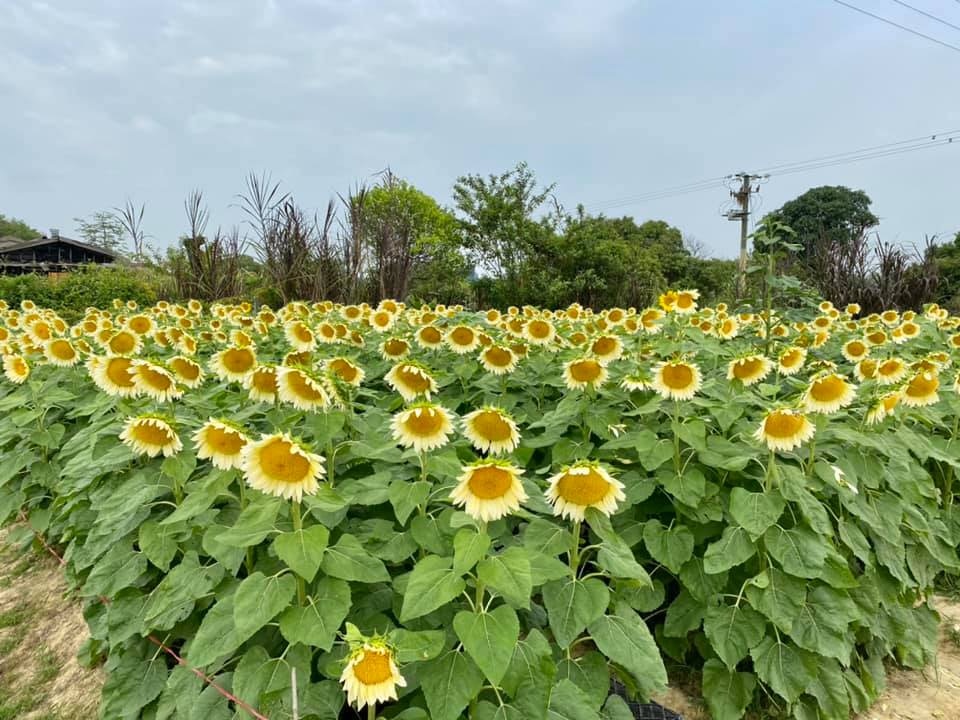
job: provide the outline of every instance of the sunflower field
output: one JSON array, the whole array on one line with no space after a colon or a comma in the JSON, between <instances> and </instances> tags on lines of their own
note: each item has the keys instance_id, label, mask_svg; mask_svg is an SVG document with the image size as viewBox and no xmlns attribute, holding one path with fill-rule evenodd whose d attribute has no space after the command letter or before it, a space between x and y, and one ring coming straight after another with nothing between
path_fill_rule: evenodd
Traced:
<instances>
[{"instance_id":1,"label":"sunflower field","mask_svg":"<svg viewBox=\"0 0 960 720\"><path fill-rule=\"evenodd\" d=\"M84 608L90 634L82 659L106 666L101 717L165 719L382 717L409 720L626 720L633 716L626 699L645 699L665 688L669 671L694 680L713 718L770 717L841 720L869 706L884 688L887 663L921 669L935 658L939 616L929 602L936 582L959 571L953 481L958 469L960 319L937 307L859 317L858 307L752 312L700 306L696 291L671 291L656 308L552 311L530 307L480 312L444 306L289 304L278 310L248 305L114 302L110 308L88 308L75 325L30 302L0 307L0 522L11 523L8 538L55 547Z\"/></svg>"}]
</instances>

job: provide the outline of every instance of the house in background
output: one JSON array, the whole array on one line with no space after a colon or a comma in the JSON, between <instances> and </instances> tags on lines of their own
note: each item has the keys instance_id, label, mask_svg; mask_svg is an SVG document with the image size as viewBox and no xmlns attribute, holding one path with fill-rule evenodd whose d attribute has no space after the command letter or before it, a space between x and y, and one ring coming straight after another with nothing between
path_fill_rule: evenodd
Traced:
<instances>
[{"instance_id":1,"label":"house in background","mask_svg":"<svg viewBox=\"0 0 960 720\"><path fill-rule=\"evenodd\" d=\"M68 272L86 264L108 264L116 262L118 257L114 252L62 236L55 228L46 236L27 241L9 236L0 238L0 275L19 275L32 273L47 275Z\"/></svg>"}]
</instances>

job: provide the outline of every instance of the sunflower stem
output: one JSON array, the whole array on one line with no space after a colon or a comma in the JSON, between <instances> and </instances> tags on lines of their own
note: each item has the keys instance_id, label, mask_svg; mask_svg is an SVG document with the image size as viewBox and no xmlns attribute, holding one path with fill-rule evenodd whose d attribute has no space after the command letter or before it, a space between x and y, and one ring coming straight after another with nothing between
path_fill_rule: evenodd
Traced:
<instances>
[{"instance_id":1,"label":"sunflower stem","mask_svg":"<svg viewBox=\"0 0 960 720\"><path fill-rule=\"evenodd\" d=\"M299 533L302 529L302 522L300 500L294 500L291 506L291 515L294 531ZM302 607L306 605L305 581L300 575L295 573L297 584L297 592L298 604Z\"/></svg>"},{"instance_id":2,"label":"sunflower stem","mask_svg":"<svg viewBox=\"0 0 960 720\"><path fill-rule=\"evenodd\" d=\"M776 454L774 450L771 450L770 453L764 485L764 490L768 493L772 490L776 483L777 477L776 458Z\"/></svg>"},{"instance_id":3,"label":"sunflower stem","mask_svg":"<svg viewBox=\"0 0 960 720\"><path fill-rule=\"evenodd\" d=\"M679 401L674 401L674 411L672 424L674 451L674 463L675 471L678 477L682 475L679 429L680 427L680 405Z\"/></svg>"},{"instance_id":4,"label":"sunflower stem","mask_svg":"<svg viewBox=\"0 0 960 720\"><path fill-rule=\"evenodd\" d=\"M248 546L245 550L245 555L244 564L248 575L252 574L254 565L253 546ZM241 513L247 506L247 501L244 478L238 478L239 494L239 498Z\"/></svg>"},{"instance_id":5,"label":"sunflower stem","mask_svg":"<svg viewBox=\"0 0 960 720\"><path fill-rule=\"evenodd\" d=\"M335 478L335 457L336 451L332 439L327 443L327 476L326 480L331 490L334 488Z\"/></svg>"},{"instance_id":6,"label":"sunflower stem","mask_svg":"<svg viewBox=\"0 0 960 720\"><path fill-rule=\"evenodd\" d=\"M814 467L816 448L816 433L810 442L810 449L809 458L806 469L806 476L812 476Z\"/></svg>"},{"instance_id":7,"label":"sunflower stem","mask_svg":"<svg viewBox=\"0 0 960 720\"><path fill-rule=\"evenodd\" d=\"M580 549L581 521L575 520L573 526L571 546L568 558L572 576L576 578L578 570L580 558Z\"/></svg>"},{"instance_id":8,"label":"sunflower stem","mask_svg":"<svg viewBox=\"0 0 960 720\"><path fill-rule=\"evenodd\" d=\"M376 707L375 703L370 703L367 707L367 716L368 720L376 720Z\"/></svg>"}]
</instances>

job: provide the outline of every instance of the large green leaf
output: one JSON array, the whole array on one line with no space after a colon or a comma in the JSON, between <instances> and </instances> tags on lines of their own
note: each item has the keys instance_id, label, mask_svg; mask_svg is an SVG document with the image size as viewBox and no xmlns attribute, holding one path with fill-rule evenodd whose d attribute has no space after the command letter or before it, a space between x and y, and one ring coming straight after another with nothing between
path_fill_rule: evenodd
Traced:
<instances>
[{"instance_id":1,"label":"large green leaf","mask_svg":"<svg viewBox=\"0 0 960 720\"><path fill-rule=\"evenodd\" d=\"M403 664L414 662L421 662L435 658L443 651L446 640L446 634L443 630L431 631L411 631L400 628L389 632L390 643L396 650L398 663Z\"/></svg>"},{"instance_id":2,"label":"large green leaf","mask_svg":"<svg viewBox=\"0 0 960 720\"><path fill-rule=\"evenodd\" d=\"M745 529L739 526L729 526L724 529L720 539L712 543L708 546L704 555L704 568L707 573L714 574L723 572L743 563L756 553L756 546Z\"/></svg>"},{"instance_id":3,"label":"large green leaf","mask_svg":"<svg viewBox=\"0 0 960 720\"><path fill-rule=\"evenodd\" d=\"M755 671L760 679L788 702L795 702L800 695L816 677L818 668L817 657L811 653L781 641L771 636L767 636L755 647L751 650Z\"/></svg>"},{"instance_id":4,"label":"large green leaf","mask_svg":"<svg viewBox=\"0 0 960 720\"><path fill-rule=\"evenodd\" d=\"M657 520L650 520L645 524L643 535L645 544L652 557L674 574L679 573L683 565L692 557L694 545L694 538L692 533L685 525L675 525L669 528L665 527Z\"/></svg>"},{"instance_id":5,"label":"large green leaf","mask_svg":"<svg viewBox=\"0 0 960 720\"><path fill-rule=\"evenodd\" d=\"M150 520L140 525L138 533L138 540L140 548L146 556L148 560L161 570L165 571L169 570L170 564L179 549L178 537L183 531L183 527L176 525L160 525L156 520Z\"/></svg>"},{"instance_id":6,"label":"large green leaf","mask_svg":"<svg viewBox=\"0 0 960 720\"><path fill-rule=\"evenodd\" d=\"M139 711L162 692L167 680L167 669L162 655L149 660L123 663L108 674L103 690L103 703L100 709L101 717L117 718L136 717L141 716Z\"/></svg>"},{"instance_id":7,"label":"large green leaf","mask_svg":"<svg viewBox=\"0 0 960 720\"><path fill-rule=\"evenodd\" d=\"M454 618L453 624L455 632L468 653L493 685L498 685L506 671L519 635L519 622L515 611L509 605L501 605L488 612L476 612L460 611Z\"/></svg>"},{"instance_id":8,"label":"large green leaf","mask_svg":"<svg viewBox=\"0 0 960 720\"><path fill-rule=\"evenodd\" d=\"M663 628L663 632L666 637L672 637L681 638L699 627L704 618L706 610L702 602L697 601L687 590L682 590L667 609Z\"/></svg>"},{"instance_id":9,"label":"large green leaf","mask_svg":"<svg viewBox=\"0 0 960 720\"><path fill-rule=\"evenodd\" d=\"M548 614L550 627L558 644L564 648L568 647L590 623L602 616L608 607L610 594L606 584L595 578L584 580L569 578L552 582L543 587L542 595Z\"/></svg>"},{"instance_id":10,"label":"large green leaf","mask_svg":"<svg viewBox=\"0 0 960 720\"><path fill-rule=\"evenodd\" d=\"M134 585L138 578L147 570L147 560L144 554L140 552L134 552L128 543L122 543L115 546L100 559L90 573L83 587L82 592L85 596L102 596L111 597L124 588Z\"/></svg>"},{"instance_id":11,"label":"large green leaf","mask_svg":"<svg viewBox=\"0 0 960 720\"><path fill-rule=\"evenodd\" d=\"M764 581L763 588L754 584L749 584L746 589L746 596L752 607L762 613L783 632L790 633L803 603L806 592L806 583L775 568L771 568L763 575Z\"/></svg>"},{"instance_id":12,"label":"large green leaf","mask_svg":"<svg viewBox=\"0 0 960 720\"><path fill-rule=\"evenodd\" d=\"M431 720L457 720L469 703L479 692L484 682L484 676L475 663L465 653L458 651L450 651L438 658L422 664L419 671L423 693L429 710Z\"/></svg>"},{"instance_id":13,"label":"large green leaf","mask_svg":"<svg viewBox=\"0 0 960 720\"><path fill-rule=\"evenodd\" d=\"M492 590L499 594L512 606L519 609L529 608L533 585L532 571L528 551L521 547L514 546L497 555L492 556L480 562L477 568L478 578Z\"/></svg>"},{"instance_id":14,"label":"large green leaf","mask_svg":"<svg viewBox=\"0 0 960 720\"><path fill-rule=\"evenodd\" d=\"M278 556L295 572L308 582L312 582L320 566L329 538L329 530L321 525L315 525L307 528L277 535L274 539L273 546Z\"/></svg>"},{"instance_id":15,"label":"large green leaf","mask_svg":"<svg viewBox=\"0 0 960 720\"><path fill-rule=\"evenodd\" d=\"M223 544L236 547L245 547L260 544L274 529L275 523L281 504L280 499L263 497L252 502L241 513L234 525L228 530L218 535L217 540Z\"/></svg>"},{"instance_id":16,"label":"large green leaf","mask_svg":"<svg viewBox=\"0 0 960 720\"><path fill-rule=\"evenodd\" d=\"M400 617L401 622L406 622L431 612L451 601L465 589L465 583L460 574L453 570L453 560L449 557L428 556L418 562L411 573L405 590Z\"/></svg>"},{"instance_id":17,"label":"large green leaf","mask_svg":"<svg viewBox=\"0 0 960 720\"><path fill-rule=\"evenodd\" d=\"M250 636L265 625L288 606L296 591L296 582L293 576L288 574L269 577L260 572L255 572L240 583L234 597L234 618L236 633L240 636Z\"/></svg>"},{"instance_id":18,"label":"large green leaf","mask_svg":"<svg viewBox=\"0 0 960 720\"><path fill-rule=\"evenodd\" d=\"M704 631L714 650L732 672L738 663L746 656L751 648L758 644L765 634L766 620L763 616L748 606L722 605L708 607L704 623Z\"/></svg>"},{"instance_id":19,"label":"large green leaf","mask_svg":"<svg viewBox=\"0 0 960 720\"><path fill-rule=\"evenodd\" d=\"M723 663L712 658L705 663L702 675L702 693L714 720L740 720L752 700L757 680L753 674L745 672L737 672L724 667Z\"/></svg>"},{"instance_id":20,"label":"large green leaf","mask_svg":"<svg viewBox=\"0 0 960 720\"><path fill-rule=\"evenodd\" d=\"M845 665L848 665L854 642L851 624L860 617L854 603L845 592L826 585L818 585L807 593L790 632L791 638L801 647L823 656L835 658Z\"/></svg>"},{"instance_id":21,"label":"large green leaf","mask_svg":"<svg viewBox=\"0 0 960 720\"><path fill-rule=\"evenodd\" d=\"M645 696L661 691L666 687L667 681L666 671L656 643L642 618L624 603L618 603L613 614L604 615L589 624L589 632L599 650L611 660L622 666L629 671Z\"/></svg>"},{"instance_id":22,"label":"large green leaf","mask_svg":"<svg viewBox=\"0 0 960 720\"><path fill-rule=\"evenodd\" d=\"M588 696L569 679L560 679L552 689L547 717L550 720L600 720L600 716L594 708Z\"/></svg>"},{"instance_id":23,"label":"large green leaf","mask_svg":"<svg viewBox=\"0 0 960 720\"><path fill-rule=\"evenodd\" d=\"M325 577L319 581L313 594L307 597L307 605L302 607L297 606L286 609L279 618L280 631L290 644L297 642L326 651L331 649L341 626L350 609L351 603L351 594L349 585L342 580Z\"/></svg>"},{"instance_id":24,"label":"large green leaf","mask_svg":"<svg viewBox=\"0 0 960 720\"><path fill-rule=\"evenodd\" d=\"M731 492L730 499L730 513L734 521L742 527L755 538L761 537L769 527L776 523L782 514L785 507L785 502L780 493L774 490L769 492L751 492L736 486Z\"/></svg>"},{"instance_id":25,"label":"large green leaf","mask_svg":"<svg viewBox=\"0 0 960 720\"><path fill-rule=\"evenodd\" d=\"M454 570L459 573L465 573L472 569L477 562L484 558L491 544L490 538L485 532L481 533L471 528L461 528L454 537Z\"/></svg>"},{"instance_id":26,"label":"large green leaf","mask_svg":"<svg viewBox=\"0 0 960 720\"><path fill-rule=\"evenodd\" d=\"M787 573L804 578L814 578L818 577L824 565L829 547L821 536L803 526L798 526L788 530L777 525L768 529L763 538L765 547Z\"/></svg>"},{"instance_id":27,"label":"large green leaf","mask_svg":"<svg viewBox=\"0 0 960 720\"><path fill-rule=\"evenodd\" d=\"M390 576L383 562L366 551L357 538L349 534L343 534L336 544L327 548L321 562L321 567L327 575L349 581L368 583L385 582L390 581Z\"/></svg>"},{"instance_id":28,"label":"large green leaf","mask_svg":"<svg viewBox=\"0 0 960 720\"><path fill-rule=\"evenodd\" d=\"M234 621L234 600L232 595L219 600L205 615L199 628L187 647L186 658L192 666L199 668L206 666L236 650L247 638L238 635Z\"/></svg>"}]
</instances>

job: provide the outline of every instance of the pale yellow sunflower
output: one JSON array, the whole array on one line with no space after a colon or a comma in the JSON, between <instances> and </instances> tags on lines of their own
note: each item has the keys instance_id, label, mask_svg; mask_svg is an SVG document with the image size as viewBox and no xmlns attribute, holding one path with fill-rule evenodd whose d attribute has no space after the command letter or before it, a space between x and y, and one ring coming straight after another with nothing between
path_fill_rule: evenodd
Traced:
<instances>
[{"instance_id":1,"label":"pale yellow sunflower","mask_svg":"<svg viewBox=\"0 0 960 720\"><path fill-rule=\"evenodd\" d=\"M345 667L340 677L340 681L347 695L347 702L359 710L366 706L371 706L391 700L397 700L397 687L406 687L406 681L399 671L394 653L384 642L373 639L352 650Z\"/></svg>"},{"instance_id":2,"label":"pale yellow sunflower","mask_svg":"<svg viewBox=\"0 0 960 720\"><path fill-rule=\"evenodd\" d=\"M403 338L395 337L384 341L380 346L380 352L382 357L387 360L399 360L404 358L411 352L411 344Z\"/></svg>"},{"instance_id":3,"label":"pale yellow sunflower","mask_svg":"<svg viewBox=\"0 0 960 720\"><path fill-rule=\"evenodd\" d=\"M618 336L610 334L603 334L594 339L590 347L590 353L605 365L613 362L619 359L623 353L623 344L621 340Z\"/></svg>"},{"instance_id":4,"label":"pale yellow sunflower","mask_svg":"<svg viewBox=\"0 0 960 720\"><path fill-rule=\"evenodd\" d=\"M276 400L278 387L277 380L277 367L270 365L258 365L247 377L244 382L244 386L247 390L250 399L261 402L272 403Z\"/></svg>"},{"instance_id":5,"label":"pale yellow sunflower","mask_svg":"<svg viewBox=\"0 0 960 720\"><path fill-rule=\"evenodd\" d=\"M886 393L878 398L875 404L871 407L866 416L866 423L872 425L880 423L887 417L893 414L902 397L902 391L897 390L895 391Z\"/></svg>"},{"instance_id":6,"label":"pale yellow sunflower","mask_svg":"<svg viewBox=\"0 0 960 720\"><path fill-rule=\"evenodd\" d=\"M260 440L247 442L242 453L241 467L247 482L251 487L267 494L300 501L304 495L314 495L319 487L318 479L325 475L322 456L314 454L286 433L276 433L269 435L263 435Z\"/></svg>"},{"instance_id":7,"label":"pale yellow sunflower","mask_svg":"<svg viewBox=\"0 0 960 720\"><path fill-rule=\"evenodd\" d=\"M492 522L519 510L521 503L525 502L528 498L520 480L523 470L507 462L492 460L483 460L464 466L458 479L458 483L451 493L450 498L455 506L462 506L467 514L474 519L481 522Z\"/></svg>"},{"instance_id":8,"label":"pale yellow sunflower","mask_svg":"<svg viewBox=\"0 0 960 720\"><path fill-rule=\"evenodd\" d=\"M901 401L905 406L917 408L932 405L939 401L938 391L939 387L939 379L936 373L928 369L917 373L905 384L902 390Z\"/></svg>"},{"instance_id":9,"label":"pale yellow sunflower","mask_svg":"<svg viewBox=\"0 0 960 720\"><path fill-rule=\"evenodd\" d=\"M553 341L556 336L556 329L551 321L540 318L528 320L523 327L522 336L529 342L534 345L548 345Z\"/></svg>"},{"instance_id":10,"label":"pale yellow sunflower","mask_svg":"<svg viewBox=\"0 0 960 720\"><path fill-rule=\"evenodd\" d=\"M173 374L160 365L154 364L147 360L134 360L131 364L129 371L138 394L145 395L159 402L167 402L181 398L183 392L177 385Z\"/></svg>"},{"instance_id":11,"label":"pale yellow sunflower","mask_svg":"<svg viewBox=\"0 0 960 720\"><path fill-rule=\"evenodd\" d=\"M482 452L493 454L511 453L518 445L520 441L520 435L516 422L503 409L487 406L469 413L463 417L463 428L464 434L476 449Z\"/></svg>"},{"instance_id":12,"label":"pale yellow sunflower","mask_svg":"<svg viewBox=\"0 0 960 720\"><path fill-rule=\"evenodd\" d=\"M870 346L864 340L858 339L852 339L844 344L841 351L845 359L852 363L856 363L868 356L870 353Z\"/></svg>"},{"instance_id":13,"label":"pale yellow sunflower","mask_svg":"<svg viewBox=\"0 0 960 720\"><path fill-rule=\"evenodd\" d=\"M204 379L204 374L201 366L197 363L189 358L182 356L175 356L168 361L167 366L174 374L178 382L188 388L195 388L200 386Z\"/></svg>"},{"instance_id":14,"label":"pale yellow sunflower","mask_svg":"<svg viewBox=\"0 0 960 720\"><path fill-rule=\"evenodd\" d=\"M616 511L618 502L625 500L624 485L612 477L608 471L596 462L580 461L549 478L548 482L549 486L545 494L546 498L553 506L555 515L579 521L584 521L586 509L593 507L608 516Z\"/></svg>"},{"instance_id":15,"label":"pale yellow sunflower","mask_svg":"<svg viewBox=\"0 0 960 720\"><path fill-rule=\"evenodd\" d=\"M450 330L446 335L446 342L449 348L456 354L466 354L474 351L480 346L480 340L478 332L472 328L466 325L457 325Z\"/></svg>"},{"instance_id":16,"label":"pale yellow sunflower","mask_svg":"<svg viewBox=\"0 0 960 720\"><path fill-rule=\"evenodd\" d=\"M824 414L830 414L848 406L853 402L856 392L855 386L847 382L842 376L835 373L825 373L814 377L811 381L803 396L803 402L805 409L809 412Z\"/></svg>"},{"instance_id":17,"label":"pale yellow sunflower","mask_svg":"<svg viewBox=\"0 0 960 720\"><path fill-rule=\"evenodd\" d=\"M389 386L401 395L403 399L409 402L422 395L429 400L432 394L436 392L437 385L435 380L426 368L416 363L408 362L396 363L385 375L384 379Z\"/></svg>"},{"instance_id":18,"label":"pale yellow sunflower","mask_svg":"<svg viewBox=\"0 0 960 720\"><path fill-rule=\"evenodd\" d=\"M210 358L210 366L215 375L222 380L229 381L243 382L247 376L257 365L256 351L251 347L241 347L231 346L217 352Z\"/></svg>"},{"instance_id":19,"label":"pale yellow sunflower","mask_svg":"<svg viewBox=\"0 0 960 720\"><path fill-rule=\"evenodd\" d=\"M328 387L319 379L311 375L308 371L299 368L281 367L277 369L277 394L281 402L287 403L300 410L307 411L316 411L328 408L332 402Z\"/></svg>"},{"instance_id":20,"label":"pale yellow sunflower","mask_svg":"<svg viewBox=\"0 0 960 720\"><path fill-rule=\"evenodd\" d=\"M164 418L148 415L128 418L118 438L136 454L155 457L161 454L165 457L176 455L182 448L182 443L171 422Z\"/></svg>"},{"instance_id":21,"label":"pale yellow sunflower","mask_svg":"<svg viewBox=\"0 0 960 720\"><path fill-rule=\"evenodd\" d=\"M453 432L452 416L449 411L439 405L428 403L419 403L393 415L391 424L393 437L401 446L413 448L417 452L424 452L444 446Z\"/></svg>"},{"instance_id":22,"label":"pale yellow sunflower","mask_svg":"<svg viewBox=\"0 0 960 720\"><path fill-rule=\"evenodd\" d=\"M483 349L479 356L480 362L484 370L494 375L503 375L511 373L515 370L519 362L519 358L510 348L503 345L493 344Z\"/></svg>"},{"instance_id":23,"label":"pale yellow sunflower","mask_svg":"<svg viewBox=\"0 0 960 720\"><path fill-rule=\"evenodd\" d=\"M354 387L359 387L363 381L365 374L363 369L346 358L342 357L334 357L325 361L326 369L343 382Z\"/></svg>"},{"instance_id":24,"label":"pale yellow sunflower","mask_svg":"<svg viewBox=\"0 0 960 720\"><path fill-rule=\"evenodd\" d=\"M796 346L792 346L782 351L778 358L778 370L781 375L786 376L791 376L799 372L802 368L806 360L807 354L807 349Z\"/></svg>"},{"instance_id":25,"label":"pale yellow sunflower","mask_svg":"<svg viewBox=\"0 0 960 720\"><path fill-rule=\"evenodd\" d=\"M284 326L284 334L289 344L298 352L314 350L317 345L317 341L313 332L305 322L301 321L294 321Z\"/></svg>"},{"instance_id":26,"label":"pale yellow sunflower","mask_svg":"<svg viewBox=\"0 0 960 720\"><path fill-rule=\"evenodd\" d=\"M767 413L754 435L757 440L766 444L770 450L788 452L808 441L813 437L815 430L813 423L800 410L790 409L776 409Z\"/></svg>"},{"instance_id":27,"label":"pale yellow sunflower","mask_svg":"<svg viewBox=\"0 0 960 720\"><path fill-rule=\"evenodd\" d=\"M607 369L599 360L589 357L572 360L564 364L563 374L564 382L569 389L574 390L589 388L597 388L607 380L609 374Z\"/></svg>"},{"instance_id":28,"label":"pale yellow sunflower","mask_svg":"<svg viewBox=\"0 0 960 720\"><path fill-rule=\"evenodd\" d=\"M442 346L444 338L443 334L435 325L429 324L418 329L415 335L417 343L422 347L428 349L434 349Z\"/></svg>"},{"instance_id":29,"label":"pale yellow sunflower","mask_svg":"<svg viewBox=\"0 0 960 720\"><path fill-rule=\"evenodd\" d=\"M133 359L123 356L109 356L105 357L91 356L87 361L86 365L88 373L96 386L108 395L118 397L134 397L139 393L132 374Z\"/></svg>"},{"instance_id":30,"label":"pale yellow sunflower","mask_svg":"<svg viewBox=\"0 0 960 720\"><path fill-rule=\"evenodd\" d=\"M698 392L702 385L702 376L698 366L694 363L681 360L659 362L653 369L653 377L651 381L651 386L662 398L676 400L689 400Z\"/></svg>"},{"instance_id":31,"label":"pale yellow sunflower","mask_svg":"<svg viewBox=\"0 0 960 720\"><path fill-rule=\"evenodd\" d=\"M738 380L745 386L750 386L760 382L769 375L773 367L772 361L762 354L753 354L733 360L727 365L727 380Z\"/></svg>"},{"instance_id":32,"label":"pale yellow sunflower","mask_svg":"<svg viewBox=\"0 0 960 720\"><path fill-rule=\"evenodd\" d=\"M219 469L228 470L234 468L240 468L242 464L242 451L248 442L248 438L241 430L226 422L210 418L204 425L195 432L192 438L199 459L210 459L213 465Z\"/></svg>"},{"instance_id":33,"label":"pale yellow sunflower","mask_svg":"<svg viewBox=\"0 0 960 720\"><path fill-rule=\"evenodd\" d=\"M68 340L61 338L56 338L47 341L43 346L44 355L46 359L50 364L61 367L69 367L78 363L81 359L79 354L73 344Z\"/></svg>"},{"instance_id":34,"label":"pale yellow sunflower","mask_svg":"<svg viewBox=\"0 0 960 720\"><path fill-rule=\"evenodd\" d=\"M30 367L26 360L19 354L8 354L3 356L3 363L4 375L11 383L18 384L24 383L30 375Z\"/></svg>"},{"instance_id":35,"label":"pale yellow sunflower","mask_svg":"<svg viewBox=\"0 0 960 720\"><path fill-rule=\"evenodd\" d=\"M876 370L876 380L881 385L891 385L900 382L906 375L908 371L908 367L902 359L896 358L889 358L878 363Z\"/></svg>"}]
</instances>

